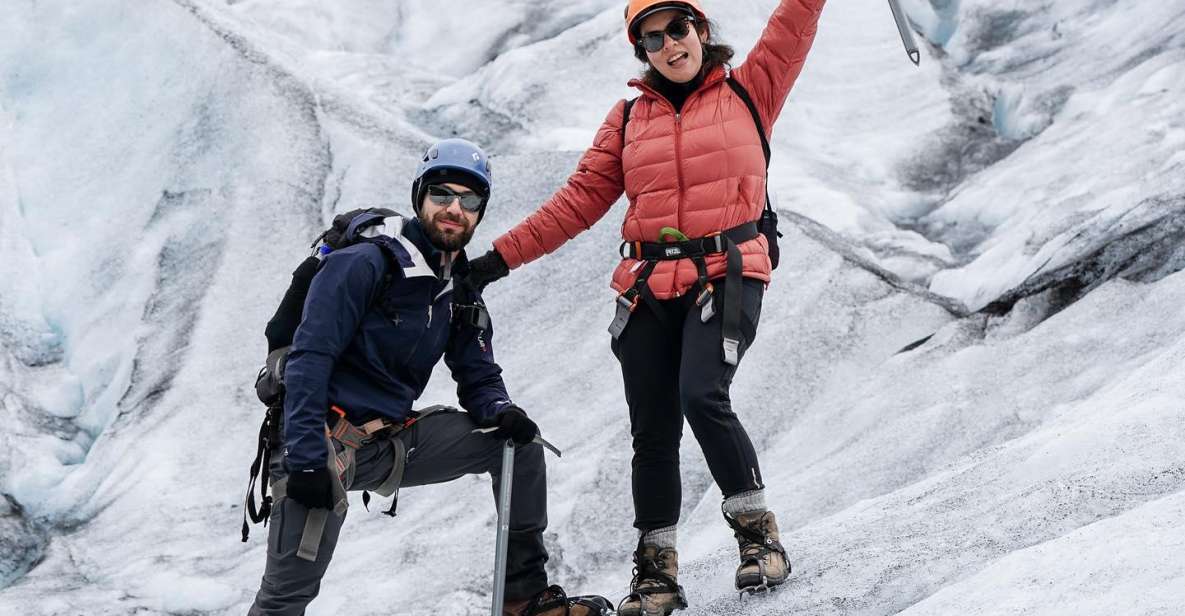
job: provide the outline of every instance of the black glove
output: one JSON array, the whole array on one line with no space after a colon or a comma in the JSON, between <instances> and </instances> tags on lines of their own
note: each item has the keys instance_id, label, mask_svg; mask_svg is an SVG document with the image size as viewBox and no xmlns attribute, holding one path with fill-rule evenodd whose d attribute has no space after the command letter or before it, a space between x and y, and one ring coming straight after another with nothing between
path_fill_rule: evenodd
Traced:
<instances>
[{"instance_id":1,"label":"black glove","mask_svg":"<svg viewBox=\"0 0 1185 616\"><path fill-rule=\"evenodd\" d=\"M469 261L469 272L465 279L466 283L479 292L490 283L506 276L510 273L510 269L501 255L495 250L490 250L484 255Z\"/></svg>"},{"instance_id":2,"label":"black glove","mask_svg":"<svg viewBox=\"0 0 1185 616\"><path fill-rule=\"evenodd\" d=\"M334 509L332 480L327 469L322 468L308 471L296 471L289 474L287 488L287 496L309 508Z\"/></svg>"},{"instance_id":3,"label":"black glove","mask_svg":"<svg viewBox=\"0 0 1185 616\"><path fill-rule=\"evenodd\" d=\"M529 418L523 410L516 406L508 406L493 418L493 422L498 428L489 434L497 439L509 439L519 445L530 444L538 433L537 424Z\"/></svg>"}]
</instances>

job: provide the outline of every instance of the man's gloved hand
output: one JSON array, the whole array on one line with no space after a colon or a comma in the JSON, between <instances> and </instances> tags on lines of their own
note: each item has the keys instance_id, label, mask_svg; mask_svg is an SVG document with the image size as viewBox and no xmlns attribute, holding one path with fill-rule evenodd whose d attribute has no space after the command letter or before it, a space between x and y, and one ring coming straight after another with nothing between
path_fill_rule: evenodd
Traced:
<instances>
[{"instance_id":1,"label":"man's gloved hand","mask_svg":"<svg viewBox=\"0 0 1185 616\"><path fill-rule=\"evenodd\" d=\"M516 406L508 406L497 414L493 420L498 428L489 434L498 439L509 439L519 445L530 444L538 433L538 428L536 423L530 419L522 409Z\"/></svg>"},{"instance_id":2,"label":"man's gloved hand","mask_svg":"<svg viewBox=\"0 0 1185 616\"><path fill-rule=\"evenodd\" d=\"M469 261L469 272L465 279L468 284L479 292L490 283L506 276L510 273L510 269L501 255L495 250L490 250L486 254Z\"/></svg>"},{"instance_id":3,"label":"man's gloved hand","mask_svg":"<svg viewBox=\"0 0 1185 616\"><path fill-rule=\"evenodd\" d=\"M334 509L332 479L327 469L323 468L307 471L294 471L288 475L287 496L309 508Z\"/></svg>"}]
</instances>

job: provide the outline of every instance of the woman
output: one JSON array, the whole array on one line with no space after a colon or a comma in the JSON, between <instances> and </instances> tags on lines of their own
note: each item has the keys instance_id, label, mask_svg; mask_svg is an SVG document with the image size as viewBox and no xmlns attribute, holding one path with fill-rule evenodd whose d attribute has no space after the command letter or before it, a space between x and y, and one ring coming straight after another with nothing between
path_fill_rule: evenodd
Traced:
<instances>
[{"instance_id":1,"label":"woman","mask_svg":"<svg viewBox=\"0 0 1185 616\"><path fill-rule=\"evenodd\" d=\"M616 103L568 182L538 210L493 243L495 249L471 263L471 283L480 286L509 274L509 270L553 251L600 219L624 191L630 203L623 227L622 261L614 273L612 286L619 294L612 348L622 367L633 438L633 494L639 540L631 591L618 610L623 616L666 614L687 605L677 581L676 528L681 502L678 450L685 416L724 495L723 513L739 542L741 562L735 579L738 589L768 588L785 582L790 572L773 513L766 509L760 471L753 445L730 405L729 388L739 360L754 339L765 285L771 278L770 242L758 229L766 199L766 163L762 141L776 120L812 44L824 0L782 0L747 61L734 70L727 65L734 52L712 38L713 27L698 1L631 0L626 11L626 28L637 58L648 65L642 78L629 82L642 93L635 101ZM742 95L748 95L761 125L761 134Z\"/></svg>"}]
</instances>

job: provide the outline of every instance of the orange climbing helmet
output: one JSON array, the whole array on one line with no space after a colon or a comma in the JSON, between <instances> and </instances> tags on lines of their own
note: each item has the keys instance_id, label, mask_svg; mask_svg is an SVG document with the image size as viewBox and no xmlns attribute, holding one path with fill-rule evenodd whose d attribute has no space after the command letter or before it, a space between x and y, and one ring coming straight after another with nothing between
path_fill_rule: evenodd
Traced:
<instances>
[{"instance_id":1,"label":"orange climbing helmet","mask_svg":"<svg viewBox=\"0 0 1185 616\"><path fill-rule=\"evenodd\" d=\"M695 15L696 19L702 22L707 20L707 16L698 0L630 0L625 10L625 22L630 43L635 46L638 41L637 25L645 18L659 11L673 9L681 9L689 11Z\"/></svg>"}]
</instances>

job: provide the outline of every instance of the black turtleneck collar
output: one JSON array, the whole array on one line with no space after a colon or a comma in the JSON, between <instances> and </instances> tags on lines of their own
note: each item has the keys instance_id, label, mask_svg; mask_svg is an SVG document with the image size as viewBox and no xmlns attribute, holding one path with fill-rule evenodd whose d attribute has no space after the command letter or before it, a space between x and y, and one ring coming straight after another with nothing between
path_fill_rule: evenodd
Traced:
<instances>
[{"instance_id":1,"label":"black turtleneck collar","mask_svg":"<svg viewBox=\"0 0 1185 616\"><path fill-rule=\"evenodd\" d=\"M654 84L655 89L669 101L674 107L677 112L681 112L683 105L689 96L703 84L704 78L702 74L691 81L686 83L680 84L671 81L658 75Z\"/></svg>"}]
</instances>

